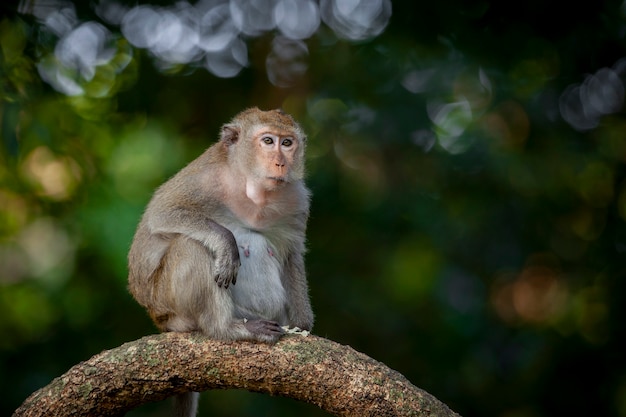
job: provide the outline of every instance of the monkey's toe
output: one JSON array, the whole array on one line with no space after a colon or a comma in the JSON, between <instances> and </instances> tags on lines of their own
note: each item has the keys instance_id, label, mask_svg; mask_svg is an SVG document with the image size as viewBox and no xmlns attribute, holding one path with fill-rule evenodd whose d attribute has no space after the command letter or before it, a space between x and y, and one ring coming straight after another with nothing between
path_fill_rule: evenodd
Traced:
<instances>
[{"instance_id":1,"label":"monkey's toe","mask_svg":"<svg viewBox=\"0 0 626 417\"><path fill-rule=\"evenodd\" d=\"M276 322L267 320L258 319L256 320L250 320L245 323L246 328L252 333L256 335L277 336L284 334L284 331L280 325Z\"/></svg>"}]
</instances>

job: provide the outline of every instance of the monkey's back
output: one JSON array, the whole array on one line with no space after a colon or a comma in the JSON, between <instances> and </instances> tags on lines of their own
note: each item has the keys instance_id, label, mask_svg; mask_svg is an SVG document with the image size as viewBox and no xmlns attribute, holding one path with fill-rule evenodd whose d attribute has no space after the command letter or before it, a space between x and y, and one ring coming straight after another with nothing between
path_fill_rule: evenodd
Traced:
<instances>
[{"instance_id":1,"label":"monkey's back","mask_svg":"<svg viewBox=\"0 0 626 417\"><path fill-rule=\"evenodd\" d=\"M129 290L136 300L143 306L147 308L153 308L156 303L154 291L154 282L155 272L162 266L161 261L169 246L172 236L177 233L185 233L185 230L177 230L177 224L182 224L180 217L185 215L181 208L186 206L197 207L201 206L207 219L212 217L215 213L224 209L218 198L211 198L210 193L203 192L202 188L213 188L213 193L221 194L217 184L198 184L198 181L212 178L212 172L216 169L220 151L217 146L213 145L197 158L191 162L158 188L151 198L144 212L138 225L129 251L128 260L129 275L128 280Z\"/></svg>"}]
</instances>

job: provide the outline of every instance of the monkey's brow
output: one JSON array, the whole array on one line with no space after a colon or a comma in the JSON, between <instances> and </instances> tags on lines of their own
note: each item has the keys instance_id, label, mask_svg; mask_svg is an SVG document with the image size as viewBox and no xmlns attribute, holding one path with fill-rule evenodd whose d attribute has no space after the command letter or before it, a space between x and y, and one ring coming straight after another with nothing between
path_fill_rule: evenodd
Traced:
<instances>
[{"instance_id":1,"label":"monkey's brow","mask_svg":"<svg viewBox=\"0 0 626 417\"><path fill-rule=\"evenodd\" d=\"M263 129L265 130L261 130L258 134L259 136L266 135L272 135L282 137L288 137L292 138L295 136L293 131L283 130L277 129L273 130L269 129Z\"/></svg>"}]
</instances>

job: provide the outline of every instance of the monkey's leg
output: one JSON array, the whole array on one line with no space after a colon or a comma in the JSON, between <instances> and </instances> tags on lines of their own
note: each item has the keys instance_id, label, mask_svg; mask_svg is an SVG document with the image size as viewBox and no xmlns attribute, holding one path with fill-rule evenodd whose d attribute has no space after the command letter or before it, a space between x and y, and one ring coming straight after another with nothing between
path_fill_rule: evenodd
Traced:
<instances>
[{"instance_id":1,"label":"monkey's leg","mask_svg":"<svg viewBox=\"0 0 626 417\"><path fill-rule=\"evenodd\" d=\"M220 287L215 280L215 263L214 254L198 241L183 236L179 236L171 241L163 263L165 267L163 272L169 277L169 286L168 290L175 314L170 318L166 328L172 331L189 331L198 330L212 338L223 340L237 340L241 339L273 342L277 340L283 332L277 323L265 320L252 320L246 321L242 318L237 318L235 306L230 288Z\"/></svg>"},{"instance_id":2,"label":"monkey's leg","mask_svg":"<svg viewBox=\"0 0 626 417\"><path fill-rule=\"evenodd\" d=\"M275 342L284 333L279 324L273 321L258 319L253 319L247 320L243 318L236 317L236 308L232 296L231 290L220 287L210 278L207 287L207 295L205 308L200 316L198 321L201 331L206 334L217 339L228 340L256 340L266 342Z\"/></svg>"}]
</instances>

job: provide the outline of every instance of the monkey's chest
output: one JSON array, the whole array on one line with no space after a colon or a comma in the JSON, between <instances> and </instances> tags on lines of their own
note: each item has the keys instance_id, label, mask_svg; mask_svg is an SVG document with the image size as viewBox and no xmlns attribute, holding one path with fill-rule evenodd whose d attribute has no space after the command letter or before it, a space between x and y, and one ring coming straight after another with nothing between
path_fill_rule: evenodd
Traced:
<instances>
[{"instance_id":1,"label":"monkey's chest","mask_svg":"<svg viewBox=\"0 0 626 417\"><path fill-rule=\"evenodd\" d=\"M235 285L231 287L232 295L239 313L246 318L261 318L282 322L285 315L286 303L286 293L281 281L282 268L280 260L276 256L275 250L264 235L242 228L231 228L238 245L241 264Z\"/></svg>"}]
</instances>

